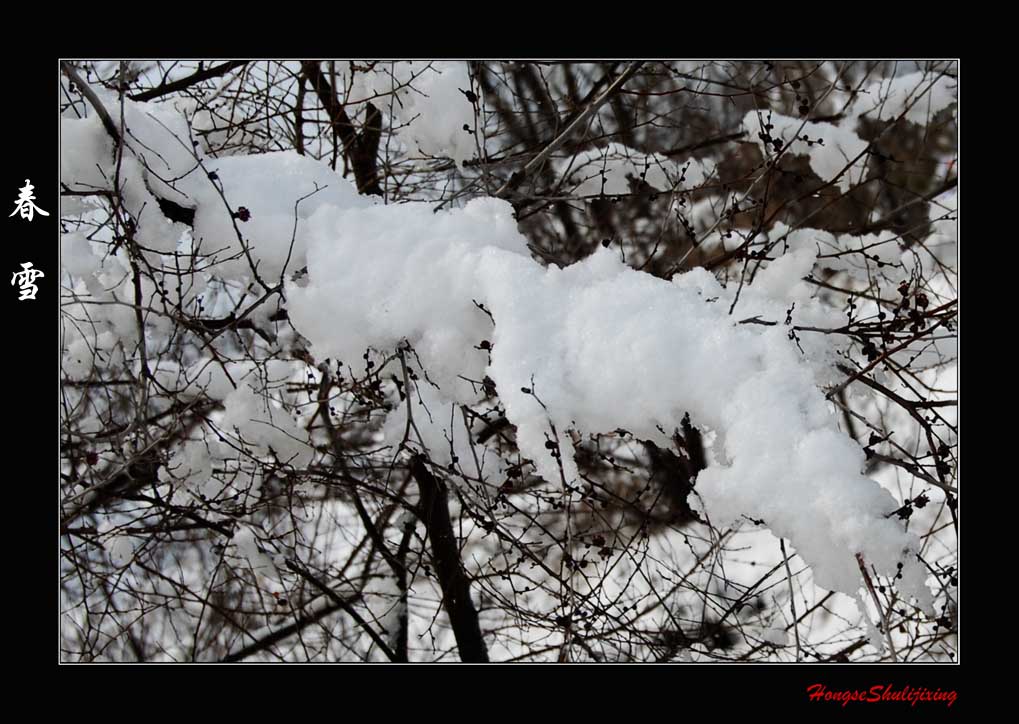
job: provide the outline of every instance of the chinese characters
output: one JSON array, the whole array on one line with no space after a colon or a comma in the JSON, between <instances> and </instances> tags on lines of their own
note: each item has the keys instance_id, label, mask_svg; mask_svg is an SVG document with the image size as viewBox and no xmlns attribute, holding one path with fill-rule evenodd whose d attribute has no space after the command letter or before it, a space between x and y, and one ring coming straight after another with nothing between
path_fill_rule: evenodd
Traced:
<instances>
[{"instance_id":1,"label":"chinese characters","mask_svg":"<svg viewBox=\"0 0 1019 724\"><path fill-rule=\"evenodd\" d=\"M20 217L32 221L36 212L44 216L49 216L49 213L36 206L34 202L35 198L33 193L34 188L29 179L25 179L25 186L18 190L20 193L15 205L16 205L15 211L10 214L9 217L20 212Z\"/></svg>"},{"instance_id":2,"label":"chinese characters","mask_svg":"<svg viewBox=\"0 0 1019 724\"><path fill-rule=\"evenodd\" d=\"M33 263L29 261L21 264L22 270L18 272L13 272L11 284L19 286L20 295L17 301L35 300L38 288L34 282L37 278L45 276L43 272L33 267ZM32 221L36 213L45 216L49 216L48 212L40 208L35 204L34 187L29 179L25 179L25 185L19 189L19 195L15 205L15 209L8 218L20 213L21 218Z\"/></svg>"},{"instance_id":3,"label":"chinese characters","mask_svg":"<svg viewBox=\"0 0 1019 724\"><path fill-rule=\"evenodd\" d=\"M33 268L32 262L21 263L22 271L13 273L11 284L17 283L20 288L20 292L19 301L31 299L34 300L38 291L38 287L34 284L35 279L44 276L43 271Z\"/></svg>"}]
</instances>

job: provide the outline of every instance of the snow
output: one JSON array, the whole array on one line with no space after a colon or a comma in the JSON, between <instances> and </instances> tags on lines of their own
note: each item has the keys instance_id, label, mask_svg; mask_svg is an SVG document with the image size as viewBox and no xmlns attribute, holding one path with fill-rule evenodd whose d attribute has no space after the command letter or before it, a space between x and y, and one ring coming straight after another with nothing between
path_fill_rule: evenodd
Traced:
<instances>
[{"instance_id":1,"label":"snow","mask_svg":"<svg viewBox=\"0 0 1019 724\"><path fill-rule=\"evenodd\" d=\"M742 126L751 141L758 143L766 157L774 155L773 147L758 135L763 133L781 141L786 153L793 155L807 155L811 168L823 181L831 181L838 176L837 185L844 193L861 181L866 168L867 155L860 156L868 145L847 124L815 123L773 112L756 110L748 112L743 121Z\"/></svg>"},{"instance_id":2,"label":"snow","mask_svg":"<svg viewBox=\"0 0 1019 724\"><path fill-rule=\"evenodd\" d=\"M805 244L800 245L789 242L790 250L768 263L766 267L756 275L752 286L756 293L765 295L775 300L806 301L812 296L813 290L803 279L809 276L817 261L816 249Z\"/></svg>"},{"instance_id":3,"label":"snow","mask_svg":"<svg viewBox=\"0 0 1019 724\"><path fill-rule=\"evenodd\" d=\"M759 134L764 134L781 141L786 153L807 156L812 170L823 180L830 181L838 175L837 185L844 192L864 180L867 157L863 156L846 169L867 147L867 143L858 136L855 129L861 117L891 121L904 113L907 121L919 124L927 123L935 114L955 103L957 98L956 80L948 76L917 72L901 76L894 76L874 82L861 91L857 102L851 105L845 117L834 123L809 121L766 110L750 110L743 119L742 126L751 141L759 144L766 157L774 154L774 147Z\"/></svg>"},{"instance_id":4,"label":"snow","mask_svg":"<svg viewBox=\"0 0 1019 724\"><path fill-rule=\"evenodd\" d=\"M159 210L157 196L189 207L188 192L197 180L195 159L186 122L179 113L159 105L124 101L122 121L120 102L116 95L94 88L109 113L118 131L125 140L124 152L118 156L114 142L96 115L81 119L61 118L61 141L63 148L74 151L61 154L61 181L74 191L121 190L125 208L137 222L139 238L145 238L147 248L162 252L173 251L186 227L166 218Z\"/></svg>"},{"instance_id":5,"label":"snow","mask_svg":"<svg viewBox=\"0 0 1019 724\"><path fill-rule=\"evenodd\" d=\"M698 490L715 525L724 525L746 515L764 519L775 534L790 538L823 587L852 594L860 586L857 552L883 574L894 575L899 561L906 566L901 590L928 607L930 596L914 557L919 541L886 516L898 507L893 497L861 473L865 459L860 447L838 430L836 420L815 383L815 373L782 328L735 324L726 312L731 294L703 269L666 281L629 269L606 248L567 268L543 267L531 258L505 201L478 198L462 209L435 214L424 205L322 211L309 220L309 284L287 286L291 317L319 356L356 360L367 348L394 349L406 338L447 402L471 404L479 393L464 379L479 380L486 374L495 381L508 418L517 428L518 447L547 482L560 480L559 464L547 447L554 426L560 442L562 473L568 483L579 476L564 432L597 433L624 427L640 438L665 441L657 426L672 432L686 413L717 434L713 462L698 478ZM758 294L755 309L769 309L772 318L784 318L785 307ZM482 338L492 341L491 356L474 348ZM794 274L806 268L803 259L793 257ZM477 301L491 311L495 324L476 307Z\"/></svg>"},{"instance_id":6,"label":"snow","mask_svg":"<svg viewBox=\"0 0 1019 724\"><path fill-rule=\"evenodd\" d=\"M353 186L323 163L289 150L259 155L204 159L200 148L192 146L191 135L183 114L165 106L124 101L124 125L128 128L126 148L118 164L114 144L97 117L61 120L62 143L68 152L61 154L61 179L75 191L112 190L118 177L128 211L140 221L136 234L146 248L165 253L179 248L207 256L219 275L227 278L252 276L252 263L264 279L277 280L289 262L291 272L305 266L304 249L299 236L293 245L295 226L322 207L366 206L373 202L357 194ZM170 221L159 211L157 196L196 211L193 230ZM113 95L100 95L119 130L119 103ZM226 203L234 213L246 208L247 218L231 219Z\"/></svg>"},{"instance_id":7,"label":"snow","mask_svg":"<svg viewBox=\"0 0 1019 724\"><path fill-rule=\"evenodd\" d=\"M477 155L477 145L474 135L464 129L465 124L473 132L476 128L475 109L463 91L472 91L467 62L456 62L402 63L391 69L388 63L381 63L374 73L358 76L360 81L352 95L355 100L369 96L373 93L387 94L396 89L394 108L395 115L394 126L399 128L398 135L409 148L429 156L453 158L459 168L467 160ZM391 111L387 104L383 111Z\"/></svg>"},{"instance_id":8,"label":"snow","mask_svg":"<svg viewBox=\"0 0 1019 724\"><path fill-rule=\"evenodd\" d=\"M266 554L262 549L259 542L259 530L252 525L241 525L230 540L231 545L261 581L271 586L272 581L279 578L274 558Z\"/></svg>"},{"instance_id":9,"label":"snow","mask_svg":"<svg viewBox=\"0 0 1019 724\"><path fill-rule=\"evenodd\" d=\"M787 645L790 637L786 631L776 628L763 631L761 637L762 639L772 645L779 647Z\"/></svg>"},{"instance_id":10,"label":"snow","mask_svg":"<svg viewBox=\"0 0 1019 724\"><path fill-rule=\"evenodd\" d=\"M880 120L896 118L905 111L905 119L913 123L923 124L940 111L948 107L957 100L957 80L947 75L919 72L885 78L871 84L861 91L861 98L853 109L855 116L866 116Z\"/></svg>"},{"instance_id":11,"label":"snow","mask_svg":"<svg viewBox=\"0 0 1019 724\"><path fill-rule=\"evenodd\" d=\"M300 469L307 467L312 458L312 451L307 444L307 434L299 428L288 411L255 393L246 383L242 383L222 400L226 412L217 425L228 433L235 431L239 441L257 457L266 457L273 453L279 462ZM233 452L225 451L227 457L234 457Z\"/></svg>"},{"instance_id":12,"label":"snow","mask_svg":"<svg viewBox=\"0 0 1019 724\"><path fill-rule=\"evenodd\" d=\"M166 464L159 469L158 478L161 482L166 483L179 480L188 488L197 491L205 491L206 484L213 472L213 461L199 441L184 445L179 445L172 450Z\"/></svg>"},{"instance_id":13,"label":"snow","mask_svg":"<svg viewBox=\"0 0 1019 724\"><path fill-rule=\"evenodd\" d=\"M681 163L656 153L646 154L620 143L612 142L600 148L589 149L556 161L556 169L573 187L573 193L582 196L593 196L603 193L607 195L631 194L631 179L641 179L657 191L688 190L704 184L714 173L714 162L710 159L687 159Z\"/></svg>"},{"instance_id":14,"label":"snow","mask_svg":"<svg viewBox=\"0 0 1019 724\"><path fill-rule=\"evenodd\" d=\"M130 536L117 532L117 528L108 520L102 520L97 527L97 535L112 564L116 567L121 568L129 564L133 557L135 546Z\"/></svg>"},{"instance_id":15,"label":"snow","mask_svg":"<svg viewBox=\"0 0 1019 724\"><path fill-rule=\"evenodd\" d=\"M292 151L282 151L253 156L232 156L207 162L207 169L217 176L224 196L235 213L242 207L250 213L246 221L231 219L217 190L204 173L192 190L193 201L197 203L193 232L194 246L212 257L209 262L217 262L216 273L227 278L251 274L251 268L237 235L239 231L261 277L269 283L278 281L285 268L293 272L306 266L304 236L299 233L301 225L320 208L366 207L372 203L368 198L358 195L353 185L320 162Z\"/></svg>"}]
</instances>

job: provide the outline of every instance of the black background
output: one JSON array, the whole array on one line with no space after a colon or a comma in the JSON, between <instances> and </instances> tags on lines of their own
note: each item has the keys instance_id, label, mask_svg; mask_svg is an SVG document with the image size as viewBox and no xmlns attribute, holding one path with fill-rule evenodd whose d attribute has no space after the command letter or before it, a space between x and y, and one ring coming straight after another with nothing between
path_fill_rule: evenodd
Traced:
<instances>
[{"instance_id":1,"label":"black background","mask_svg":"<svg viewBox=\"0 0 1019 724\"><path fill-rule=\"evenodd\" d=\"M2 578L7 622L8 658L46 667L59 664L59 419L59 57L67 57L345 57L491 57L497 51L510 58L579 57L748 57L748 53L769 57L959 57L947 48L867 48L844 41L828 48L753 48L737 41L717 42L717 33L694 43L677 25L674 45L646 48L640 38L582 49L560 44L536 48L503 40L496 50L482 28L465 31L466 48L420 42L432 36L415 27L417 43L407 46L392 38L382 47L351 46L348 38L327 43L310 37L300 50L291 34L288 48L230 48L230 43L200 49L169 46L113 51L108 48L57 49L50 58L18 61L17 94L6 98L9 152L0 187L3 215L3 314L8 323L4 343L8 450L6 513L8 555ZM994 604L979 602L983 573L960 564L960 588L967 591L961 611L961 665L678 665L545 667L532 665L533 673L461 667L453 673L434 666L417 672L440 672L442 713L483 714L496 702L517 701L516 711L553 715L549 701L561 701L570 717L580 718L588 705L599 707L596 722L637 721L665 716L669 720L729 721L731 716L755 715L770 720L800 712L817 716L956 715L984 705L1008 704L1009 692L992 693L977 670L984 667L983 644L996 642L995 634L976 624L982 619L1006 636L1011 622L985 616ZM948 710L943 703L824 704L807 701L807 686L822 682L829 690L866 689L878 684L958 691L958 701ZM35 301L20 301L10 278L26 260L44 272ZM35 185L36 204L51 214L31 221L9 215L26 177ZM252 697L242 689L230 697L229 708L277 690L284 706L304 697L306 689L291 690L285 684ZM352 714L358 695L336 693L330 706L334 715ZM254 37L236 26L224 36L241 45ZM607 31L574 27L571 36L595 39ZM1014 576L994 565L998 593ZM975 524L966 540L975 551L983 549ZM975 454L966 457L967 483L979 464ZM145 694L144 690L119 686L107 695ZM404 686L392 671L382 689ZM975 451L976 435L967 436L967 452ZM81 666L59 666L61 671L81 672ZM164 691L156 695L161 702L174 702ZM967 381L968 399L979 397ZM534 684L517 682L520 672ZM395 714L388 696L384 709ZM611 685L596 683L608 674ZM976 96L976 82L966 89ZM423 682L433 677L407 677Z\"/></svg>"}]
</instances>

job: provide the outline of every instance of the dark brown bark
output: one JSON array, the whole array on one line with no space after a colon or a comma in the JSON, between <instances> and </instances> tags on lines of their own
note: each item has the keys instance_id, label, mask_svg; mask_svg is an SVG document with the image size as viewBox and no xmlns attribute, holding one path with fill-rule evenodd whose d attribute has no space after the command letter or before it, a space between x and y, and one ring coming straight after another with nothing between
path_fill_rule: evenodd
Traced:
<instances>
[{"instance_id":1,"label":"dark brown bark","mask_svg":"<svg viewBox=\"0 0 1019 724\"><path fill-rule=\"evenodd\" d=\"M694 490L694 483L699 472L706 468L703 446L699 430L690 423L689 417L685 416L682 422L683 435L677 430L673 437L676 448L676 452L661 448L651 441L642 441L650 459L651 478L661 487L670 506L674 523L680 525L696 521L703 522L695 511L690 506L688 498Z\"/></svg>"},{"instance_id":2,"label":"dark brown bark","mask_svg":"<svg viewBox=\"0 0 1019 724\"><path fill-rule=\"evenodd\" d=\"M287 568L297 574L324 594L337 606L345 611L369 636L376 645L390 661L396 661L396 656L389 646L364 618L360 616L350 603L341 597L324 581L318 578L301 563L295 559L285 561Z\"/></svg>"},{"instance_id":3,"label":"dark brown bark","mask_svg":"<svg viewBox=\"0 0 1019 724\"><path fill-rule=\"evenodd\" d=\"M152 89L127 96L132 100L138 102L149 101L174 92L183 90L195 84L205 80L223 75L231 70L242 66L251 61L245 60L226 61L220 65L198 71L188 76L169 83L164 83Z\"/></svg>"},{"instance_id":4,"label":"dark brown bark","mask_svg":"<svg viewBox=\"0 0 1019 724\"><path fill-rule=\"evenodd\" d=\"M294 634L319 621L337 611L342 609L342 605L332 601L331 605L315 613L308 615L301 613L297 615L294 622L275 631L263 638L235 652L228 654L223 658L221 662L237 662L242 661L252 655L267 649L275 644L288 638Z\"/></svg>"},{"instance_id":5,"label":"dark brown bark","mask_svg":"<svg viewBox=\"0 0 1019 724\"><path fill-rule=\"evenodd\" d=\"M487 651L481 632L477 612L470 597L469 582L461 563L457 543L449 514L446 490L425 465L424 456L416 455L411 459L411 472L421 489L420 507L431 545L433 558L443 594L443 602L455 636L462 662L489 662Z\"/></svg>"},{"instance_id":6,"label":"dark brown bark","mask_svg":"<svg viewBox=\"0 0 1019 724\"><path fill-rule=\"evenodd\" d=\"M317 61L302 61L302 70L314 89L321 103L328 114L335 137L340 140L344 153L354 172L357 188L360 193L370 195L383 195L378 176L376 157L381 133L381 112L372 104L368 102L365 123L359 134L326 76L322 71Z\"/></svg>"}]
</instances>

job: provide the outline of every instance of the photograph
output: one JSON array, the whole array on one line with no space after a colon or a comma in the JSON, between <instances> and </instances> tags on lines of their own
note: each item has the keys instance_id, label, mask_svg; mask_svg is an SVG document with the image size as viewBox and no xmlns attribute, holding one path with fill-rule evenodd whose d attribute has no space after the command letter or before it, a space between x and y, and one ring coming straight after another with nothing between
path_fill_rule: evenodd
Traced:
<instances>
[{"instance_id":1,"label":"photograph","mask_svg":"<svg viewBox=\"0 0 1019 724\"><path fill-rule=\"evenodd\" d=\"M792 688L809 706L944 709L956 702L958 688L906 676L912 665L959 665L959 60L930 58L559 59L87 59L62 57L46 68L56 93L59 179L50 183L42 164L11 169L8 228L37 229L58 265L20 249L8 264L10 308L40 310L46 341L59 314L59 485L56 528L57 663L575 664L770 665L883 665L861 687L815 676Z\"/></svg>"}]
</instances>

